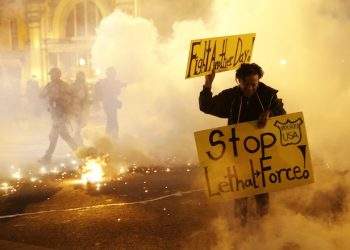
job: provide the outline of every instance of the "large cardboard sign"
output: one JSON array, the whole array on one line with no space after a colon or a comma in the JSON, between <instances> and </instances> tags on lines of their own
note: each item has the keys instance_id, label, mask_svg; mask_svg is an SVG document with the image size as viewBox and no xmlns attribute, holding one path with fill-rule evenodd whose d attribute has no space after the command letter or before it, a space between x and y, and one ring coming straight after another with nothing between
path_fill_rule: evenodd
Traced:
<instances>
[{"instance_id":1,"label":"large cardboard sign","mask_svg":"<svg viewBox=\"0 0 350 250\"><path fill-rule=\"evenodd\" d=\"M266 127L258 130L256 121L201 131L195 132L195 137L199 160L204 184L209 198L213 200L227 200L290 188L307 184L314 182L314 180L303 114L300 112L281 116L271 117L268 121Z\"/></svg>"},{"instance_id":2,"label":"large cardboard sign","mask_svg":"<svg viewBox=\"0 0 350 250\"><path fill-rule=\"evenodd\" d=\"M246 34L223 37L219 37L203 39L193 40L191 42L186 73L186 79L210 74L212 71L219 72L237 69L242 63L250 63L255 37L255 32L250 34Z\"/></svg>"}]
</instances>

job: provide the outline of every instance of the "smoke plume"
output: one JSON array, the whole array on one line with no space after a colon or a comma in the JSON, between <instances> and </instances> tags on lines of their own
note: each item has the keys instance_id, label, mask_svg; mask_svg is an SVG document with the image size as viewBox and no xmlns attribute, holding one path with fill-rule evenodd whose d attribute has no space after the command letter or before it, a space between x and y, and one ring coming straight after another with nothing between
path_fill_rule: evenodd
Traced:
<instances>
[{"instance_id":1,"label":"smoke plume","mask_svg":"<svg viewBox=\"0 0 350 250\"><path fill-rule=\"evenodd\" d=\"M120 79L128 83L121 96L123 107L119 113L123 146L136 148L146 156L157 156L161 161L169 156L175 156L184 161L197 161L193 136L194 131L226 125L226 120L208 116L198 110L198 95L204 82L203 78L184 80L190 40L194 39L248 33L257 33L252 60L263 67L265 75L262 81L279 90L278 96L282 98L288 113L303 111L304 114L316 180L315 184L271 194L271 213L261 221L256 220L253 213L246 228L241 228L232 222L233 218L222 213L211 223L212 227L193 234L193 241L183 245L185 249L300 249L347 249L350 217L348 210L350 188L347 156L349 141L347 109L350 105L350 88L345 79L349 63L350 53L347 47L350 42L350 21L349 3L345 1L260 1L256 0L240 1L216 0L203 7L199 2L198 7L206 11L202 18L178 20L172 25L171 35L163 39L153 22L140 17L134 18L117 11L102 21L98 33L98 37L93 49L93 59L95 66L103 69L109 66L116 67ZM235 84L233 71L217 74L212 91L216 93Z\"/></svg>"}]
</instances>

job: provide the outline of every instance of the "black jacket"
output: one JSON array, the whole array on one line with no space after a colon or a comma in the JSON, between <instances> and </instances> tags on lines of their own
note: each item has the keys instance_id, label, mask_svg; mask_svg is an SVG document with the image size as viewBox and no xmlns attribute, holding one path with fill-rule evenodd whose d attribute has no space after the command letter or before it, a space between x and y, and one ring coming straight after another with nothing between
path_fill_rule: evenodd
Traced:
<instances>
[{"instance_id":1,"label":"black jacket","mask_svg":"<svg viewBox=\"0 0 350 250\"><path fill-rule=\"evenodd\" d=\"M282 100L277 98L277 93L278 91L268 86L261 82L259 82L258 88L255 94L249 98L245 97L238 86L225 90L213 97L213 95L210 89L203 87L203 90L200 92L199 101L200 110L208 114L223 118L228 118L228 124L237 124L235 123L257 120L262 112L266 110L271 110L271 116L276 116L286 114L286 111L284 110Z\"/></svg>"}]
</instances>

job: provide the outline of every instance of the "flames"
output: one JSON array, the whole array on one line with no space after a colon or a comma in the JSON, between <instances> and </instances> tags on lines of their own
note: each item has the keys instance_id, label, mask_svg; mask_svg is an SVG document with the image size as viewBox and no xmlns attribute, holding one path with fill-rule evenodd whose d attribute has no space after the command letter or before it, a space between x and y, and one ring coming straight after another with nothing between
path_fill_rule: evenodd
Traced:
<instances>
[{"instance_id":1,"label":"flames","mask_svg":"<svg viewBox=\"0 0 350 250\"><path fill-rule=\"evenodd\" d=\"M112 166L110 156L107 154L99 154L96 152L91 150L83 155L77 155L75 156L69 155L60 162L42 166L36 171L25 170L11 164L8 178L4 179L0 179L0 196L7 196L15 193L21 190L24 186L37 189L46 187L47 184L53 182L61 182L61 184L86 185L88 189L95 188L98 192L103 186L107 186L110 181L117 175L117 180L120 181L123 175L128 172L128 168L124 165Z\"/></svg>"},{"instance_id":2,"label":"flames","mask_svg":"<svg viewBox=\"0 0 350 250\"><path fill-rule=\"evenodd\" d=\"M106 168L107 164L105 159L103 158L97 157L99 158L91 158L86 159L86 160L81 167L81 183L87 184L90 183L101 183L105 177L105 173L104 169Z\"/></svg>"}]
</instances>

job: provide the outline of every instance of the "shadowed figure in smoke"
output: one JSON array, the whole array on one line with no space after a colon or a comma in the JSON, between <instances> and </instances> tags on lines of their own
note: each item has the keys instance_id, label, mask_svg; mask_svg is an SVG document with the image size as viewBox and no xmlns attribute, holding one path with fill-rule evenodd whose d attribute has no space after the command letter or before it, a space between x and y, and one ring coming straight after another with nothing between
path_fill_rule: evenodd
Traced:
<instances>
[{"instance_id":1,"label":"shadowed figure in smoke","mask_svg":"<svg viewBox=\"0 0 350 250\"><path fill-rule=\"evenodd\" d=\"M85 77L85 73L81 71L78 71L76 75L76 79L72 85L72 87L74 95L74 107L76 110L75 120L76 122L75 127L74 138L77 143L81 146L85 145L84 144L81 134L82 129L86 126L89 113L89 106L90 104L88 88Z\"/></svg>"},{"instance_id":2,"label":"shadowed figure in smoke","mask_svg":"<svg viewBox=\"0 0 350 250\"><path fill-rule=\"evenodd\" d=\"M58 68L52 68L49 73L51 81L45 86L40 95L43 98L48 98L49 106L49 111L51 114L52 121L52 125L49 137L50 144L43 158L38 161L42 163L47 163L51 162L52 156L57 144L58 138L60 136L65 140L72 150L74 150L77 148L77 144L71 136L68 131L67 126L70 117L75 111L73 107L73 98L74 100L73 92L69 85L65 82L60 79L61 75L61 70Z\"/></svg>"},{"instance_id":3,"label":"shadowed figure in smoke","mask_svg":"<svg viewBox=\"0 0 350 250\"><path fill-rule=\"evenodd\" d=\"M250 64L242 64L236 72L236 79L240 85L223 91L214 97L211 91L212 83L215 77L215 72L205 77L205 83L199 97L199 102L200 110L208 114L223 118L228 118L228 125L257 120L259 129L265 127L267 120L270 116L276 116L286 114L281 99L277 99L277 90L270 87L259 81L264 73L262 69L259 65L254 63ZM242 226L246 224L248 211L248 198L235 199L235 215L240 218ZM256 212L261 217L268 213L269 205L269 194L260 194L255 196L256 202Z\"/></svg>"},{"instance_id":4,"label":"shadowed figure in smoke","mask_svg":"<svg viewBox=\"0 0 350 250\"><path fill-rule=\"evenodd\" d=\"M116 79L116 72L113 67L109 67L106 71L106 77L98 82L95 87L95 97L97 102L102 104L103 109L106 115L106 132L111 138L118 139L119 134L119 130L117 110L121 108L122 104L118 97L121 92L121 88L126 85L126 84Z\"/></svg>"}]
</instances>

